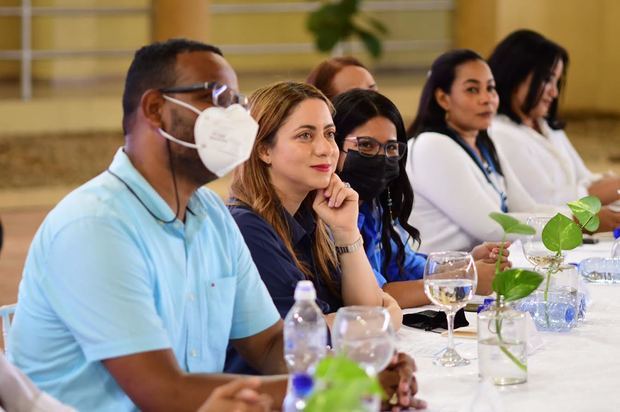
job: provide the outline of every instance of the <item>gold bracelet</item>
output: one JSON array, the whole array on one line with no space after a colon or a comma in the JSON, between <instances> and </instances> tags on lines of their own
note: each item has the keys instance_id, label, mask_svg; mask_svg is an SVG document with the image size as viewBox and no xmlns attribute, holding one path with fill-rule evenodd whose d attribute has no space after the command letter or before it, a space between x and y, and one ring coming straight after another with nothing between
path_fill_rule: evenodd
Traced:
<instances>
[{"instance_id":1,"label":"gold bracelet","mask_svg":"<svg viewBox=\"0 0 620 412\"><path fill-rule=\"evenodd\" d=\"M350 253L354 252L360 249L363 245L363 239L361 235L355 242L349 245L341 246L335 246L336 251L338 256L343 254Z\"/></svg>"}]
</instances>

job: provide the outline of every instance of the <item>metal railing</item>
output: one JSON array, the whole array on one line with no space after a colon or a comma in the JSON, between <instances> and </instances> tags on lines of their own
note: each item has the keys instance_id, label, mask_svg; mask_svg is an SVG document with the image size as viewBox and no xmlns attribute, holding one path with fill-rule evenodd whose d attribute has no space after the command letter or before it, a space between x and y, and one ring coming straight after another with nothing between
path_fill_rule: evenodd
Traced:
<instances>
[{"instance_id":1,"label":"metal railing","mask_svg":"<svg viewBox=\"0 0 620 412\"><path fill-rule=\"evenodd\" d=\"M38 16L79 16L88 15L105 16L152 13L152 6L144 7L75 8L63 7L32 7L32 0L21 0L21 7L0 7L0 16L16 16L21 18L21 50L0 50L0 60L17 60L21 62L20 77L21 96L24 101L32 98L32 61L39 60L72 57L118 57L129 56L134 53L134 49L82 50L32 50L32 18ZM233 3L211 4L210 11L213 15L250 14L305 13L318 9L320 2L297 1L280 3ZM407 11L452 11L454 7L454 0L385 0L383 1L365 1L362 6L363 11L382 12ZM227 54L247 55L272 54L311 53L315 51L313 43L302 43L235 44L224 44L220 45ZM414 40L388 40L384 42L386 51L440 51L450 47L450 39ZM360 42L349 42L346 46L346 50L357 51L362 49Z\"/></svg>"},{"instance_id":2,"label":"metal railing","mask_svg":"<svg viewBox=\"0 0 620 412\"><path fill-rule=\"evenodd\" d=\"M212 14L234 14L238 13L249 14L280 13L303 12L311 12L315 10L320 6L319 2L300 1L296 2L260 3L233 3L213 4L209 7ZM433 10L453 10L454 6L454 0L386 0L382 1L365 1L362 5L362 10L367 11L410 11Z\"/></svg>"},{"instance_id":3,"label":"metal railing","mask_svg":"<svg viewBox=\"0 0 620 412\"><path fill-rule=\"evenodd\" d=\"M210 11L213 15L252 14L308 13L314 11L320 6L320 2L297 1L293 2L235 3L211 4ZM385 0L381 1L366 1L362 3L362 10L366 12L400 12L423 11L453 11L455 7L454 0ZM242 55L311 53L316 51L314 44L309 42L305 43L285 43L244 44L218 44L227 55L233 54ZM387 40L383 42L385 51L443 51L451 46L451 39L413 39L411 40ZM351 41L341 45L339 49L345 49L350 52L358 52L364 49L360 41Z\"/></svg>"},{"instance_id":4,"label":"metal railing","mask_svg":"<svg viewBox=\"0 0 620 412\"><path fill-rule=\"evenodd\" d=\"M33 60L49 59L67 57L108 57L129 56L134 53L134 49L92 50L32 50L32 18L38 16L78 16L89 15L104 16L138 14L150 14L152 7L129 7L89 8L47 7L33 7L31 0L21 0L21 7L0 7L0 16L15 16L21 18L21 50L0 50L0 60L17 60L21 61L20 78L21 97L24 101L32 98L32 64Z\"/></svg>"}]
</instances>

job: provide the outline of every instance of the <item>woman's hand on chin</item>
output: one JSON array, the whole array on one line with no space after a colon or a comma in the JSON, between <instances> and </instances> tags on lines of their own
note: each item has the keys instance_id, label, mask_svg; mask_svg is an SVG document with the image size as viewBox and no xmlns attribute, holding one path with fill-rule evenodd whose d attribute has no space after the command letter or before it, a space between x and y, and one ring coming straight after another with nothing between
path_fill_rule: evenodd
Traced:
<instances>
[{"instance_id":1,"label":"woman's hand on chin","mask_svg":"<svg viewBox=\"0 0 620 412\"><path fill-rule=\"evenodd\" d=\"M357 225L359 196L355 191L346 184L335 174L333 174L328 185L325 189L318 189L313 203L313 207L318 216L328 225L332 232L337 245L351 244L360 238L359 231Z\"/></svg>"}]
</instances>

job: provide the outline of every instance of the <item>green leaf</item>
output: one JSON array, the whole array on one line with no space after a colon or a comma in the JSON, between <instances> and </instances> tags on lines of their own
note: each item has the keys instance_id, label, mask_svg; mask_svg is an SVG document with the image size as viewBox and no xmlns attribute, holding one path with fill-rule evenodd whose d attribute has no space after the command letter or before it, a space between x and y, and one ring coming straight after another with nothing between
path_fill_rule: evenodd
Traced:
<instances>
[{"instance_id":1,"label":"green leaf","mask_svg":"<svg viewBox=\"0 0 620 412\"><path fill-rule=\"evenodd\" d=\"M315 373L316 389L309 398L305 411L310 412L339 411L346 411L363 412L364 410L361 400L365 397L376 395L385 397L377 378L369 377L357 363L343 356L324 358L317 366Z\"/></svg>"},{"instance_id":2,"label":"green leaf","mask_svg":"<svg viewBox=\"0 0 620 412\"><path fill-rule=\"evenodd\" d=\"M600 223L600 221L597 215L600 211L601 207L601 203L600 199L594 196L587 196L576 201L569 202L567 205L578 220L583 228L591 232L597 230Z\"/></svg>"},{"instance_id":3,"label":"green leaf","mask_svg":"<svg viewBox=\"0 0 620 412\"><path fill-rule=\"evenodd\" d=\"M492 219L502 226L505 233L518 234L530 235L534 235L537 231L532 227L522 223L520 221L509 215L497 212L493 212L488 215Z\"/></svg>"},{"instance_id":4,"label":"green leaf","mask_svg":"<svg viewBox=\"0 0 620 412\"><path fill-rule=\"evenodd\" d=\"M542 241L546 248L551 251L558 252L562 250L571 250L581 245L583 241L583 237L581 227L567 217L559 213L558 213L544 226L542 233Z\"/></svg>"},{"instance_id":5,"label":"green leaf","mask_svg":"<svg viewBox=\"0 0 620 412\"><path fill-rule=\"evenodd\" d=\"M345 13L352 15L358 12L359 12L360 0L340 0L342 1L338 4L335 5L338 7Z\"/></svg>"},{"instance_id":6,"label":"green leaf","mask_svg":"<svg viewBox=\"0 0 620 412\"><path fill-rule=\"evenodd\" d=\"M504 296L505 301L512 301L520 299L527 296L537 289L545 277L536 272L524 269L515 268L506 270L497 274L493 281L492 287L498 296Z\"/></svg>"},{"instance_id":7,"label":"green leaf","mask_svg":"<svg viewBox=\"0 0 620 412\"><path fill-rule=\"evenodd\" d=\"M388 31L383 24L374 18L363 16L360 10L361 0L339 0L326 2L308 16L306 23L306 27L313 35L316 47L322 52L329 52L339 43L346 40L353 34L358 35L367 49L375 58L381 55L382 47L378 34L384 34Z\"/></svg>"},{"instance_id":8,"label":"green leaf","mask_svg":"<svg viewBox=\"0 0 620 412\"><path fill-rule=\"evenodd\" d=\"M317 365L314 376L319 379L342 379L346 380L351 379L363 378L367 377L366 373L358 364L343 356L338 356L332 357L325 358Z\"/></svg>"},{"instance_id":9,"label":"green leaf","mask_svg":"<svg viewBox=\"0 0 620 412\"><path fill-rule=\"evenodd\" d=\"M377 32L383 35L385 35L389 32L386 26L379 20L374 18L369 17L366 19L368 24Z\"/></svg>"},{"instance_id":10,"label":"green leaf","mask_svg":"<svg viewBox=\"0 0 620 412\"><path fill-rule=\"evenodd\" d=\"M600 219L598 215L597 216L593 216L585 226L583 226L584 229L590 232L594 232L599 228L600 224Z\"/></svg>"},{"instance_id":11,"label":"green leaf","mask_svg":"<svg viewBox=\"0 0 620 412\"><path fill-rule=\"evenodd\" d=\"M368 31L362 30L358 28L354 28L354 32L358 35L364 44L366 48L373 57L376 58L380 56L382 52L382 46L380 41L378 37Z\"/></svg>"}]
</instances>

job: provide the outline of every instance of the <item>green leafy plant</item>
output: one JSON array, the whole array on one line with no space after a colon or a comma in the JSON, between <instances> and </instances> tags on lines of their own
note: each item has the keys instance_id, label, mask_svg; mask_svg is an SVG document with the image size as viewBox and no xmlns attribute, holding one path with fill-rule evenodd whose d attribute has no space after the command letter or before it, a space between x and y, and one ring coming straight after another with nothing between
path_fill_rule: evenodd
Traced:
<instances>
[{"instance_id":1,"label":"green leafy plant","mask_svg":"<svg viewBox=\"0 0 620 412\"><path fill-rule=\"evenodd\" d=\"M536 233L535 229L506 214L492 212L489 216L501 226L504 232L502 242L496 263L495 270L495 276L491 287L496 294L496 300L493 308L496 312L495 323L495 333L497 337L500 350L516 364L522 370L527 371L527 366L516 357L508 348L502 336L502 321L501 312L505 303L521 299L531 294L543 282L543 276L536 272L524 269L514 268L500 271L501 265L501 258L503 255L503 246L508 234L532 235Z\"/></svg>"},{"instance_id":2,"label":"green leafy plant","mask_svg":"<svg viewBox=\"0 0 620 412\"><path fill-rule=\"evenodd\" d=\"M594 196L588 196L568 203L567 204L571 211L576 218L578 223L559 213L549 220L543 229L541 237L543 245L550 251L555 253L549 265L546 269L546 282L544 291L545 315L547 326L550 322L548 311L548 294L552 276L560 271L563 260L562 252L574 249L583 244L583 230L594 231L599 228L600 220L598 214L601 208L601 200Z\"/></svg>"},{"instance_id":3,"label":"green leafy plant","mask_svg":"<svg viewBox=\"0 0 620 412\"><path fill-rule=\"evenodd\" d=\"M326 1L315 11L310 14L306 22L307 28L314 36L316 48L323 52L330 52L341 42L348 40L353 37L358 37L371 55L375 58L379 57L382 53L381 37L387 34L388 30L379 20L366 15L361 12L361 0L338 0L336 1Z\"/></svg>"},{"instance_id":4,"label":"green leafy plant","mask_svg":"<svg viewBox=\"0 0 620 412\"><path fill-rule=\"evenodd\" d=\"M555 253L553 263L547 268L546 283L544 294L544 300L547 301L551 276L560 270L562 260L562 251L571 250L583 244L583 230L594 231L599 227L600 221L597 215L601 208L601 201L596 197L592 196L588 196L578 200L570 202L567 204L579 223L577 223L565 216L559 213L554 216L544 227L542 233L542 241L545 247L550 251Z\"/></svg>"},{"instance_id":5,"label":"green leafy plant","mask_svg":"<svg viewBox=\"0 0 620 412\"><path fill-rule=\"evenodd\" d=\"M343 355L323 358L317 366L314 376L315 380L315 389L309 398L305 408L305 412L323 412L327 411L340 412L364 412L363 399L376 395L377 396L385 397L383 390L376 377L370 377L358 364Z\"/></svg>"}]
</instances>

